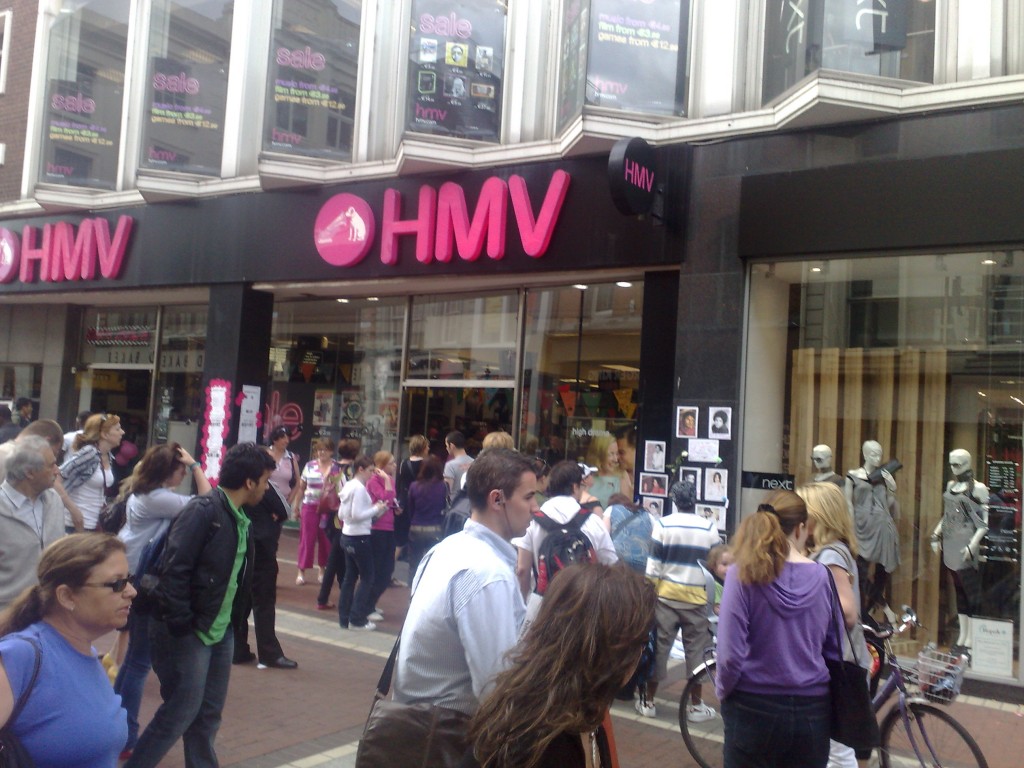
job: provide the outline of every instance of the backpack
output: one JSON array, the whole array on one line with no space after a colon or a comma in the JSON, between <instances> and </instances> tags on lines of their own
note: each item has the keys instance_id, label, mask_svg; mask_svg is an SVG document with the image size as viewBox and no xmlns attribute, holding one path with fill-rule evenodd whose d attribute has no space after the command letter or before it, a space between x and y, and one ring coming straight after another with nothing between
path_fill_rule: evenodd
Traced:
<instances>
[{"instance_id":1,"label":"backpack","mask_svg":"<svg viewBox=\"0 0 1024 768\"><path fill-rule=\"evenodd\" d=\"M459 490L447 505L443 513L442 538L446 538L451 535L462 531L471 514L470 502L465 488Z\"/></svg>"},{"instance_id":2,"label":"backpack","mask_svg":"<svg viewBox=\"0 0 1024 768\"><path fill-rule=\"evenodd\" d=\"M140 556L133 584L137 593L132 603L132 610L141 614L151 613L156 604L154 592L160 582L159 567L171 525L168 525L145 545Z\"/></svg>"},{"instance_id":3,"label":"backpack","mask_svg":"<svg viewBox=\"0 0 1024 768\"><path fill-rule=\"evenodd\" d=\"M646 569L648 555L650 550L653 525L651 518L645 509L641 508L634 512L622 505L613 505L609 511L614 522L611 532L611 538L617 554L621 560L633 569L643 574ZM619 520L615 520L624 512L626 516Z\"/></svg>"},{"instance_id":4,"label":"backpack","mask_svg":"<svg viewBox=\"0 0 1024 768\"><path fill-rule=\"evenodd\" d=\"M97 524L95 530L113 535L117 535L121 529L127 523L127 497L117 499L109 503L99 512Z\"/></svg>"},{"instance_id":5,"label":"backpack","mask_svg":"<svg viewBox=\"0 0 1024 768\"><path fill-rule=\"evenodd\" d=\"M539 513L533 518L547 534L540 545L535 565L536 573L536 594L543 596L551 580L557 572L571 564L596 562L596 556L591 541L582 531L582 526L591 513L587 510L582 510L566 523L557 522L543 513Z\"/></svg>"}]
</instances>

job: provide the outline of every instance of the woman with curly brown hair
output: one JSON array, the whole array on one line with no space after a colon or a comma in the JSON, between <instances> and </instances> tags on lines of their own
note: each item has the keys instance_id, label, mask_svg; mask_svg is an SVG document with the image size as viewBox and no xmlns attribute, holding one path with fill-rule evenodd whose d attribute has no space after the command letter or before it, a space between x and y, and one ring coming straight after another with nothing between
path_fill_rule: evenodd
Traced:
<instances>
[{"instance_id":1,"label":"woman with curly brown hair","mask_svg":"<svg viewBox=\"0 0 1024 768\"><path fill-rule=\"evenodd\" d=\"M612 765L607 738L601 725L614 696L635 670L654 619L656 598L652 585L630 569L578 563L559 572L550 585L537 618L512 653L509 668L497 676L495 686L470 723L469 736L471 747L462 764L464 768L567 768L581 767L608 768Z\"/></svg>"}]
</instances>

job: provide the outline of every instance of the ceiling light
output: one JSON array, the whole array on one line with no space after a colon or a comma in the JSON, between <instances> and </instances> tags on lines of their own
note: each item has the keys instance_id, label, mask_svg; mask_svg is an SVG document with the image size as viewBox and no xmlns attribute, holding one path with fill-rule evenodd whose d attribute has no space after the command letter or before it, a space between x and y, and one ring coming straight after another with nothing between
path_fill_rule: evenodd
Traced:
<instances>
[{"instance_id":1,"label":"ceiling light","mask_svg":"<svg viewBox=\"0 0 1024 768\"><path fill-rule=\"evenodd\" d=\"M989 258L987 258L982 261L982 264L987 266L991 266L996 264L996 260Z\"/></svg>"},{"instance_id":2,"label":"ceiling light","mask_svg":"<svg viewBox=\"0 0 1024 768\"><path fill-rule=\"evenodd\" d=\"M345 304L349 303L349 299L347 298L339 298L335 300L339 303Z\"/></svg>"},{"instance_id":3,"label":"ceiling light","mask_svg":"<svg viewBox=\"0 0 1024 768\"><path fill-rule=\"evenodd\" d=\"M573 287L579 290L587 290L588 288L589 287L585 284L574 284Z\"/></svg>"},{"instance_id":4,"label":"ceiling light","mask_svg":"<svg viewBox=\"0 0 1024 768\"><path fill-rule=\"evenodd\" d=\"M632 287L632 283L628 281L618 281L617 283L616 281L616 286L622 288L628 288Z\"/></svg>"},{"instance_id":5,"label":"ceiling light","mask_svg":"<svg viewBox=\"0 0 1024 768\"><path fill-rule=\"evenodd\" d=\"M372 296L365 299L369 302L375 302L379 301L379 297Z\"/></svg>"},{"instance_id":6,"label":"ceiling light","mask_svg":"<svg viewBox=\"0 0 1024 768\"><path fill-rule=\"evenodd\" d=\"M976 392L979 396L984 398L987 397L987 394L981 391Z\"/></svg>"},{"instance_id":7,"label":"ceiling light","mask_svg":"<svg viewBox=\"0 0 1024 768\"><path fill-rule=\"evenodd\" d=\"M812 267L810 271L813 273L819 273L823 270L822 269L821 267Z\"/></svg>"}]
</instances>

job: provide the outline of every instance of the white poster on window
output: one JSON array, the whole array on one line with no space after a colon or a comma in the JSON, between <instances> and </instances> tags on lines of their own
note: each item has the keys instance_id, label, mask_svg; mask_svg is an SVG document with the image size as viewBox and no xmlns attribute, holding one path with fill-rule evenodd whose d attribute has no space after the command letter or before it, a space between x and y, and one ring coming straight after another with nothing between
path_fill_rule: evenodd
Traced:
<instances>
[{"instance_id":1,"label":"white poster on window","mask_svg":"<svg viewBox=\"0 0 1024 768\"><path fill-rule=\"evenodd\" d=\"M252 385L242 385L242 398L240 406L238 442L259 442L257 417L260 411L260 387Z\"/></svg>"},{"instance_id":2,"label":"white poster on window","mask_svg":"<svg viewBox=\"0 0 1024 768\"><path fill-rule=\"evenodd\" d=\"M983 674L1004 677L1013 677L1013 622L978 618L972 618L971 623L973 634L973 649L971 667L973 671Z\"/></svg>"}]
</instances>

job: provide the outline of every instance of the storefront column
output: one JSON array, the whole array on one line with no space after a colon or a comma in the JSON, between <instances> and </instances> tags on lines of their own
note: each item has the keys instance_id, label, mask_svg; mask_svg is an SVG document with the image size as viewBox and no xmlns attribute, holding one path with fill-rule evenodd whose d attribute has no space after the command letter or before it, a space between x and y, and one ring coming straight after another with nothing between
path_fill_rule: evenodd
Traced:
<instances>
[{"instance_id":1,"label":"storefront column","mask_svg":"<svg viewBox=\"0 0 1024 768\"><path fill-rule=\"evenodd\" d=\"M231 384L230 421L224 444L231 446L237 441L239 408L234 404L242 385L260 386L261 391L261 406L265 399L274 301L272 294L254 290L249 284L211 285L210 292L203 386L205 393L213 380L225 380Z\"/></svg>"}]
</instances>

